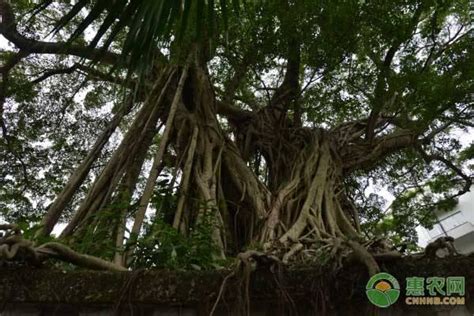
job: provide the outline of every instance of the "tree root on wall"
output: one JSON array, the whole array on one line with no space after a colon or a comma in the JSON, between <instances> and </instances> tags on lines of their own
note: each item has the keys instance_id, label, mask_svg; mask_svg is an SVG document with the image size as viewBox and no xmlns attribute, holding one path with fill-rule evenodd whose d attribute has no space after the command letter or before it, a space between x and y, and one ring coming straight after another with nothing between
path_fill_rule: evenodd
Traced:
<instances>
[{"instance_id":1,"label":"tree root on wall","mask_svg":"<svg viewBox=\"0 0 474 316\"><path fill-rule=\"evenodd\" d=\"M18 226L9 224L0 225L0 231L4 232L0 238L0 261L7 260L7 261L20 260L26 261L35 265L39 265L44 261L51 258L55 258L65 262L71 263L80 267L99 270L120 271L127 271L126 268L100 258L78 253L65 245L57 242L48 242L37 247L30 241L24 239Z\"/></svg>"},{"instance_id":2,"label":"tree root on wall","mask_svg":"<svg viewBox=\"0 0 474 316\"><path fill-rule=\"evenodd\" d=\"M250 281L251 273L257 269L270 271L274 275L276 284L281 293L282 297L287 301L290 308L296 308L292 304L293 301L290 295L280 283L278 275L282 268L289 265L288 259L297 253L305 250L302 243L295 243L290 249L284 253L282 261L279 257L262 251L248 250L237 255L237 261L233 269L224 277L209 315L213 315L220 302L224 295L226 288L230 287L230 280L235 279L233 283L237 287L232 289L238 291L240 295L233 295L241 300L235 303L241 310L241 315L250 315ZM375 254L371 254L363 245L356 241L339 238L332 240L328 239L326 245L320 248L330 250L331 260L340 263L333 267L335 271L342 267L342 261L344 258L353 259L366 266L368 274L371 276L381 271L375 259L375 258L386 255L391 258L399 258L400 254L396 255L394 251ZM276 252L274 248L271 252Z\"/></svg>"}]
</instances>

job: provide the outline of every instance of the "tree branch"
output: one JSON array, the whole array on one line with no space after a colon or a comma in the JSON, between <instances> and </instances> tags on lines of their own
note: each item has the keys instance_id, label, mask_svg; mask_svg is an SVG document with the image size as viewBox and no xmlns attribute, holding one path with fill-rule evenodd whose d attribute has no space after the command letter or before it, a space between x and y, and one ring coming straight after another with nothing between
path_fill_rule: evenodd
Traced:
<instances>
[{"instance_id":1,"label":"tree branch","mask_svg":"<svg viewBox=\"0 0 474 316\"><path fill-rule=\"evenodd\" d=\"M465 184L461 190L460 190L456 196L459 196L465 193L470 191L470 187L472 186L472 181L471 177L467 176L463 171L451 162L451 161L439 154L429 154L425 152L421 146L416 146L417 151L420 153L423 158L428 164L433 161L440 161L462 178L465 182Z\"/></svg>"},{"instance_id":2,"label":"tree branch","mask_svg":"<svg viewBox=\"0 0 474 316\"><path fill-rule=\"evenodd\" d=\"M216 102L217 108L217 112L218 114L226 117L232 124L237 125L245 121L251 120L250 119L255 116L252 112L240 109L232 104L217 100Z\"/></svg>"},{"instance_id":3,"label":"tree branch","mask_svg":"<svg viewBox=\"0 0 474 316\"><path fill-rule=\"evenodd\" d=\"M391 134L386 136L377 138L371 142L367 142L347 146L340 151L342 151L341 156L343 163L343 167L346 172L350 172L356 169L369 168L385 157L397 151L415 145L418 141L417 136L418 135L411 131L396 131Z\"/></svg>"},{"instance_id":4,"label":"tree branch","mask_svg":"<svg viewBox=\"0 0 474 316\"><path fill-rule=\"evenodd\" d=\"M92 49L88 47L76 45L64 42L47 42L34 40L26 37L19 33L16 26L15 18L10 5L6 0L0 0L0 13L1 19L0 28L0 32L5 38L11 42L22 51L29 54L47 54L72 55L83 58L96 61L98 60L104 63L111 64L118 64L120 55L98 49Z\"/></svg>"},{"instance_id":5,"label":"tree branch","mask_svg":"<svg viewBox=\"0 0 474 316\"><path fill-rule=\"evenodd\" d=\"M403 42L407 40L415 30L422 12L423 7L421 4L415 12L410 22L409 29L405 34L403 34L396 38L391 46L388 50L379 68L379 74L375 86L372 110L369 116L366 132L366 141L372 141L375 135L375 124L380 113L386 105L387 99L385 87L391 68L392 61Z\"/></svg>"},{"instance_id":6,"label":"tree branch","mask_svg":"<svg viewBox=\"0 0 474 316\"><path fill-rule=\"evenodd\" d=\"M77 70L77 64L74 65L70 67L54 69L48 70L43 73L43 75L32 81L33 84L37 84L53 76L61 74L70 74Z\"/></svg>"}]
</instances>

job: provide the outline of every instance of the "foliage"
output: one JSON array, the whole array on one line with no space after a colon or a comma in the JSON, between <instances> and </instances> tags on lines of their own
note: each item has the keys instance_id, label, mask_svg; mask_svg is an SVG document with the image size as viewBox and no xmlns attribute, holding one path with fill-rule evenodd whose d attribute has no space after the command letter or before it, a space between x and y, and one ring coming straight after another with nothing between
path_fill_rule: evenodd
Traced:
<instances>
[{"instance_id":1,"label":"foliage","mask_svg":"<svg viewBox=\"0 0 474 316\"><path fill-rule=\"evenodd\" d=\"M219 267L219 264L224 264L213 256L217 249L212 240L212 218L207 212L203 219L188 236L183 235L159 218L153 220L144 227L144 233L137 241L137 248L132 265L133 268L154 268L185 269L207 269Z\"/></svg>"}]
</instances>

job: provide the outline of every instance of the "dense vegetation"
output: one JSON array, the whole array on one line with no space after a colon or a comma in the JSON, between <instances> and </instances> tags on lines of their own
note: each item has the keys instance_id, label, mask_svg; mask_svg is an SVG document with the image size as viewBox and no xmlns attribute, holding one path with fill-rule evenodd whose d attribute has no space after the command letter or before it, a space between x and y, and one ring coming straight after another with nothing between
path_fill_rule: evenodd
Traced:
<instances>
[{"instance_id":1,"label":"dense vegetation","mask_svg":"<svg viewBox=\"0 0 474 316\"><path fill-rule=\"evenodd\" d=\"M177 1L173 0L67 1L44 1L39 7L27 0L0 1L0 33L11 43L2 50L0 103L1 109L0 214L5 221L18 224L30 248L71 261L71 249L115 263L108 267L143 267L214 268L247 250L255 250L288 263L323 263L355 252L371 268L376 269L368 254L393 250L380 244L380 238L389 238L394 246L416 245L416 225L433 225L435 209L449 209L471 186L474 147L463 139L473 126L474 56L468 1L414 0L380 1ZM388 206L379 188L386 188L396 199ZM59 223L66 224L58 237L50 236ZM19 231L7 226L15 237Z\"/></svg>"}]
</instances>

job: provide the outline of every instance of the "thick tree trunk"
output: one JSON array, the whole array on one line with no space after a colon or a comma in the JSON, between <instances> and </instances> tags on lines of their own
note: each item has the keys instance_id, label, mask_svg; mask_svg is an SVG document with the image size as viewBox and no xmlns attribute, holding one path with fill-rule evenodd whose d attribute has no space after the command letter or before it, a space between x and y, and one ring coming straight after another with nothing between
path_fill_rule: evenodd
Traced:
<instances>
[{"instance_id":1,"label":"thick tree trunk","mask_svg":"<svg viewBox=\"0 0 474 316\"><path fill-rule=\"evenodd\" d=\"M339 245L349 239L357 241L359 237L358 222L354 212L346 201L343 183L343 164L337 150L339 140L336 134L325 130L294 127L285 116L274 104L252 116L236 135L237 142L230 140L222 130L217 116L216 99L207 71L196 58L189 63L189 68L171 67L164 70L122 142L90 190L86 198L62 235L79 237L91 223L91 217L110 207L113 197L121 196L118 184L130 168L136 171L140 169L155 133L158 119L167 124L139 205L125 257L117 252L115 262L119 264L130 262L136 237L140 232L143 221L167 147L172 148L176 154L177 166L182 172L177 208L171 226L187 236L206 218L212 224L212 239L217 250L213 256L220 258L260 245L264 250L278 254L286 261L296 258L309 242L323 245ZM125 211L117 210L118 223L111 228L112 242L119 247L123 246ZM269 175L267 183L258 177L250 160L257 155L264 156ZM127 193L129 197L133 194L138 173L134 172L133 179L127 186ZM95 228L100 223L92 222Z\"/></svg>"},{"instance_id":2,"label":"thick tree trunk","mask_svg":"<svg viewBox=\"0 0 474 316\"><path fill-rule=\"evenodd\" d=\"M196 200L205 202L205 210L213 214L214 220L214 241L221 251L219 256L223 256L224 252L235 253L249 247L251 243L263 244L267 250L281 244L289 251L299 244L303 234L306 240L321 241L336 239L359 238L352 210L342 208L344 193L342 185L342 166L335 150L334 139L330 133L318 129L313 131L302 130L302 136L291 142L291 148L285 145L285 135L279 152L287 157L274 155L266 162L271 166L278 166L281 170L273 175L278 182L273 190L259 179L244 158L246 156L222 132L216 116L215 98L206 72L197 66L190 73L187 93L192 93L192 104L185 104L185 98L173 126L182 126L186 131L180 130L181 138L175 142L176 148L188 148L187 152L178 150L178 155L187 155L186 163L182 167L183 173L181 193L173 225L184 233L197 224L204 210L196 207L191 201ZM259 116L262 121L255 123L264 126L276 123L270 113ZM254 138L255 143L248 146L258 151L263 139ZM273 143L272 132L266 129L268 142ZM189 194L188 186L198 188ZM281 138L284 128L281 133L273 136ZM196 133L199 137L195 145L194 142ZM248 152L250 157L255 153ZM187 213L183 210L186 204Z\"/></svg>"}]
</instances>

